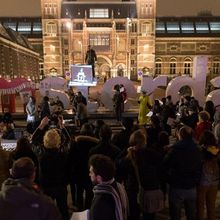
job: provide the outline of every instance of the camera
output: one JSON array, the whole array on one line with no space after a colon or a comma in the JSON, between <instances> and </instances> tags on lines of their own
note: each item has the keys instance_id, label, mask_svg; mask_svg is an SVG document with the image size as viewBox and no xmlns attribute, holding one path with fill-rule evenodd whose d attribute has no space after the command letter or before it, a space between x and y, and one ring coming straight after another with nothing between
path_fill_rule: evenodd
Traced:
<instances>
[{"instance_id":1,"label":"camera","mask_svg":"<svg viewBox=\"0 0 220 220\"><path fill-rule=\"evenodd\" d=\"M59 115L57 114L52 114L49 119L49 127L52 128L53 128L57 127L59 120Z\"/></svg>"}]
</instances>

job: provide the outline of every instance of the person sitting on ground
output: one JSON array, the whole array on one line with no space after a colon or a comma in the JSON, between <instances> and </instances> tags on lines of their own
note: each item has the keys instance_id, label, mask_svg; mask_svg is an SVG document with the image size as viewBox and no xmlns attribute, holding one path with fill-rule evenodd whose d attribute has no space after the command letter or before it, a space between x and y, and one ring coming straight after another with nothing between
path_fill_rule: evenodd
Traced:
<instances>
[{"instance_id":1,"label":"person sitting on ground","mask_svg":"<svg viewBox=\"0 0 220 220\"><path fill-rule=\"evenodd\" d=\"M33 162L30 158L22 157L14 162L13 164L11 173L12 177L7 179L2 185L2 189L0 193L0 200L1 220L15 220L17 219L21 220L61 220L61 216L58 210L55 205L50 198L44 195L40 192L38 187L34 184L35 174L35 167Z\"/></svg>"}]
</instances>

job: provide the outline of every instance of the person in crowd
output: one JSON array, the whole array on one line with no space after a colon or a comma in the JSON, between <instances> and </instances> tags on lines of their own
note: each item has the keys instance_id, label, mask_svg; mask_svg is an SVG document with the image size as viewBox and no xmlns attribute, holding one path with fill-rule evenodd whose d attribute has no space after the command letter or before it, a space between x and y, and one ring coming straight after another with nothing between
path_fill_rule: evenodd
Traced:
<instances>
[{"instance_id":1,"label":"person in crowd","mask_svg":"<svg viewBox=\"0 0 220 220\"><path fill-rule=\"evenodd\" d=\"M168 125L168 120L170 116L170 109L168 105L167 104L166 99L165 97L161 99L162 103L161 107L162 109L160 116L161 126L164 131L168 132L169 136L171 133L171 127L172 126Z\"/></svg>"},{"instance_id":2,"label":"person in crowd","mask_svg":"<svg viewBox=\"0 0 220 220\"><path fill-rule=\"evenodd\" d=\"M15 127L12 116L10 112L5 112L7 113L4 113L2 120L0 122L0 131L2 134L2 139L9 139L7 140L15 139L15 134L14 129Z\"/></svg>"},{"instance_id":3,"label":"person in crowd","mask_svg":"<svg viewBox=\"0 0 220 220\"><path fill-rule=\"evenodd\" d=\"M214 129L214 133L217 143L218 146L220 146L220 123L219 123L215 125Z\"/></svg>"},{"instance_id":4,"label":"person in crowd","mask_svg":"<svg viewBox=\"0 0 220 220\"><path fill-rule=\"evenodd\" d=\"M146 91L142 90L142 92L141 96L140 96L138 101L139 105L139 110L138 121L140 125L145 125L149 123L149 116L148 118L147 114L150 110L152 107L151 101L149 96L146 93Z\"/></svg>"},{"instance_id":5,"label":"person in crowd","mask_svg":"<svg viewBox=\"0 0 220 220\"><path fill-rule=\"evenodd\" d=\"M46 116L41 122L39 126L34 133L32 137L32 143L34 143L33 150L37 155L39 162L39 182L42 189L45 194L49 196L54 200L55 200L64 220L70 219L69 218L67 202L67 187L69 170L68 161L68 152L67 148L68 144L68 138L66 139L62 136L63 132L67 132L63 124L63 120L60 118L58 118L58 124L57 128L46 129L45 133L45 127L48 127L49 120ZM43 143L41 143L41 140L36 141L36 139L40 139L43 135Z\"/></svg>"},{"instance_id":6,"label":"person in crowd","mask_svg":"<svg viewBox=\"0 0 220 220\"><path fill-rule=\"evenodd\" d=\"M210 121L209 122L210 117L209 113L206 111L203 111L199 112L199 121L196 126L194 135L196 140L198 141L202 133L206 130L212 130L212 125Z\"/></svg>"},{"instance_id":7,"label":"person in crowd","mask_svg":"<svg viewBox=\"0 0 220 220\"><path fill-rule=\"evenodd\" d=\"M202 166L199 184L198 183L197 190L197 220L204 220L205 218L204 214L205 206L206 206L207 219L210 220L215 220L215 206L218 189L219 183L219 175L220 173L218 157L219 153L219 149L217 146L214 134L210 131L207 130L203 132L203 133L200 137L199 143L202 148Z\"/></svg>"},{"instance_id":8,"label":"person in crowd","mask_svg":"<svg viewBox=\"0 0 220 220\"><path fill-rule=\"evenodd\" d=\"M167 153L170 147L170 143L169 134L165 131L161 131L160 133L159 131L157 142L153 145L153 149L155 149L164 159L164 157Z\"/></svg>"},{"instance_id":9,"label":"person in crowd","mask_svg":"<svg viewBox=\"0 0 220 220\"><path fill-rule=\"evenodd\" d=\"M125 191L122 185L115 181L114 177L115 173L115 167L113 162L110 158L103 155L93 155L89 161L89 173L92 183L95 185L93 189L94 194L94 198L91 205L90 212L90 220L126 220L127 218L128 209L127 196Z\"/></svg>"},{"instance_id":10,"label":"person in crowd","mask_svg":"<svg viewBox=\"0 0 220 220\"><path fill-rule=\"evenodd\" d=\"M0 218L3 220L28 220L32 219L37 220L61 220L61 216L58 210L55 205L50 198L42 194L37 186L34 182L35 176L35 167L33 162L30 158L22 157L14 162L12 168L11 175L12 177L7 179L2 185L2 189L0 193L0 206L1 214Z\"/></svg>"},{"instance_id":11,"label":"person in crowd","mask_svg":"<svg viewBox=\"0 0 220 220\"><path fill-rule=\"evenodd\" d=\"M44 138L44 148L42 153L39 157L39 164L40 168L39 177L40 186L41 186L44 193L50 197L55 200L64 220L68 220L69 218L67 202L67 189L68 177L67 154L64 152L60 152L61 139L60 135L56 129L50 129L45 133Z\"/></svg>"},{"instance_id":12,"label":"person in crowd","mask_svg":"<svg viewBox=\"0 0 220 220\"><path fill-rule=\"evenodd\" d=\"M214 122L215 108L214 103L210 100L208 101L206 101L204 109L206 111L209 113L210 117L209 121L212 123Z\"/></svg>"},{"instance_id":13,"label":"person in crowd","mask_svg":"<svg viewBox=\"0 0 220 220\"><path fill-rule=\"evenodd\" d=\"M34 132L31 138L31 141L34 146L33 150L37 155L42 152L43 141L45 133L49 130L49 129L54 128L58 130L61 136L61 148L60 146L61 151L68 151L69 141L70 143L71 138L69 134L69 133L64 125L64 123L63 116L54 114L50 119L47 116L45 117L41 120L39 125Z\"/></svg>"},{"instance_id":14,"label":"person in crowd","mask_svg":"<svg viewBox=\"0 0 220 220\"><path fill-rule=\"evenodd\" d=\"M134 121L132 117L126 117L122 119L122 123L123 127L121 131L120 132L113 135L112 139L112 143L118 147L121 151L127 151L127 149L129 146L129 140L130 136L133 131Z\"/></svg>"},{"instance_id":15,"label":"person in crowd","mask_svg":"<svg viewBox=\"0 0 220 220\"><path fill-rule=\"evenodd\" d=\"M76 98L75 96L76 100L76 103L81 102L85 105L87 105L87 100L85 96L84 97L81 91L78 91L77 94Z\"/></svg>"},{"instance_id":16,"label":"person in crowd","mask_svg":"<svg viewBox=\"0 0 220 220\"><path fill-rule=\"evenodd\" d=\"M39 166L38 159L35 153L33 152L31 143L30 142L27 137L22 137L18 139L17 142L15 150L14 150L10 153L9 160L10 167L12 167L13 162L22 157L26 157L30 158L33 162L35 166L36 170L36 177L35 182L38 183L39 181L38 177L39 175Z\"/></svg>"},{"instance_id":17,"label":"person in crowd","mask_svg":"<svg viewBox=\"0 0 220 220\"><path fill-rule=\"evenodd\" d=\"M181 122L186 125L190 127L191 127L194 131L196 127L199 120L198 116L197 107L196 107L192 105L193 106L189 106L187 111L187 115L186 113L181 119Z\"/></svg>"},{"instance_id":18,"label":"person in crowd","mask_svg":"<svg viewBox=\"0 0 220 220\"><path fill-rule=\"evenodd\" d=\"M120 149L116 146L111 143L112 130L111 129L109 125L103 125L100 130L99 135L100 143L99 141L98 145L91 149L89 153L90 156L94 154L101 154L110 157L114 162L118 156L120 152Z\"/></svg>"},{"instance_id":19,"label":"person in crowd","mask_svg":"<svg viewBox=\"0 0 220 220\"><path fill-rule=\"evenodd\" d=\"M95 63L97 60L97 58L96 53L94 49L92 49L91 45L88 45L88 49L86 53L85 62L87 64L92 66L92 74L94 80L95 77Z\"/></svg>"},{"instance_id":20,"label":"person in crowd","mask_svg":"<svg viewBox=\"0 0 220 220\"><path fill-rule=\"evenodd\" d=\"M80 131L80 135L76 136L75 139L75 143L71 148L69 153L70 173L71 180L70 181L72 196L73 203L77 206L79 210L87 209L90 207L93 195L92 190L92 186L91 182L89 178L88 167L89 155L89 151L97 145L99 141L99 139L95 138L93 132L93 128L91 124L87 123L83 124ZM74 199L75 191L75 187L76 189L76 204L75 201L75 197ZM85 203L83 197L83 193L85 190Z\"/></svg>"},{"instance_id":21,"label":"person in crowd","mask_svg":"<svg viewBox=\"0 0 220 220\"><path fill-rule=\"evenodd\" d=\"M87 106L86 106L84 101L83 103L83 99L80 98L78 99L77 100L76 118L76 122L77 126L80 126L80 128L83 124L88 122L88 113Z\"/></svg>"},{"instance_id":22,"label":"person in crowd","mask_svg":"<svg viewBox=\"0 0 220 220\"><path fill-rule=\"evenodd\" d=\"M42 119L47 116L48 117L50 117L51 113L50 111L49 98L48 96L44 96L43 99L41 106L40 117Z\"/></svg>"},{"instance_id":23,"label":"person in crowd","mask_svg":"<svg viewBox=\"0 0 220 220\"><path fill-rule=\"evenodd\" d=\"M104 120L100 119L97 119L94 124L95 129L94 130L94 136L97 138L99 138L99 134L101 127L105 124Z\"/></svg>"},{"instance_id":24,"label":"person in crowd","mask_svg":"<svg viewBox=\"0 0 220 220\"><path fill-rule=\"evenodd\" d=\"M147 140L147 146L150 147L151 147L156 144L158 139L158 135L162 130L161 125L160 127L160 122L159 118L155 115L154 115L150 117L150 122L151 122L149 127L146 128L147 136L148 137Z\"/></svg>"},{"instance_id":25,"label":"person in crowd","mask_svg":"<svg viewBox=\"0 0 220 220\"><path fill-rule=\"evenodd\" d=\"M56 97L53 103L51 103L51 105L53 108L53 113L57 114L61 114L62 113L64 109L64 105L62 101L60 100L59 96L56 96Z\"/></svg>"},{"instance_id":26,"label":"person in crowd","mask_svg":"<svg viewBox=\"0 0 220 220\"><path fill-rule=\"evenodd\" d=\"M33 132L35 129L35 123L37 119L36 116L37 118L37 113L36 100L32 95L31 97L30 95L29 100L26 106L27 120L27 129L29 133L33 133Z\"/></svg>"},{"instance_id":27,"label":"person in crowd","mask_svg":"<svg viewBox=\"0 0 220 220\"><path fill-rule=\"evenodd\" d=\"M202 161L201 154L200 150L194 141L191 128L187 126L182 126L179 130L177 134L179 140L171 148L171 149L165 157L163 163L164 172L166 173L169 185L169 202L170 216L171 220L181 220L181 210L183 206L185 208L185 212L187 219L196 220L196 186L199 182L201 165Z\"/></svg>"},{"instance_id":28,"label":"person in crowd","mask_svg":"<svg viewBox=\"0 0 220 220\"><path fill-rule=\"evenodd\" d=\"M120 92L122 96L123 100L122 107L122 112L124 112L124 106L127 101L127 91L124 85L122 84L119 85L120 89Z\"/></svg>"},{"instance_id":29,"label":"person in crowd","mask_svg":"<svg viewBox=\"0 0 220 220\"><path fill-rule=\"evenodd\" d=\"M169 110L169 117L174 118L175 118L175 105L173 103L171 94L170 96L169 94L166 98L166 105L168 106Z\"/></svg>"},{"instance_id":30,"label":"person in crowd","mask_svg":"<svg viewBox=\"0 0 220 220\"><path fill-rule=\"evenodd\" d=\"M159 117L161 116L162 106L161 108L160 101L157 99L155 99L154 102L154 104L152 108L153 115L155 115Z\"/></svg>"},{"instance_id":31,"label":"person in crowd","mask_svg":"<svg viewBox=\"0 0 220 220\"><path fill-rule=\"evenodd\" d=\"M0 145L0 188L1 190L1 186L4 181L8 178L10 174L9 173L9 153L3 149L2 148Z\"/></svg>"},{"instance_id":32,"label":"person in crowd","mask_svg":"<svg viewBox=\"0 0 220 220\"><path fill-rule=\"evenodd\" d=\"M120 91L120 87L118 84L114 86L115 93L114 94L112 99L113 103L114 113L115 111L117 121L121 121L122 119L122 111L123 107L122 107L124 104L123 97Z\"/></svg>"},{"instance_id":33,"label":"person in crowd","mask_svg":"<svg viewBox=\"0 0 220 220\"><path fill-rule=\"evenodd\" d=\"M162 158L157 152L150 148L146 147L146 134L143 130L139 129L139 130L133 132L130 137L129 142L130 146L128 149L127 155L120 161L119 166L119 181L124 183L126 191L128 196L130 211L130 215L129 220L138 220L140 217L140 209L140 201L138 201L139 185L139 180L140 178L140 183L146 192L147 191L154 194L155 198L158 196L153 192L157 193L160 188L161 178L161 168ZM155 219L155 212L151 210L153 212L148 211L148 212L144 211L143 215L144 219ZM153 203L156 201L149 201Z\"/></svg>"}]
</instances>

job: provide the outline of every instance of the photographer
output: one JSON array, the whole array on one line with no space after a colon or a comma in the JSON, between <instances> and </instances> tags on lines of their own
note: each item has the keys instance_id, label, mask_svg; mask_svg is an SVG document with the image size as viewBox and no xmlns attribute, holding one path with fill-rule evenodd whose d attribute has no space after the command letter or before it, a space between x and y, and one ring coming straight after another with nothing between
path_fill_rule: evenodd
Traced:
<instances>
[{"instance_id":1,"label":"photographer","mask_svg":"<svg viewBox=\"0 0 220 220\"><path fill-rule=\"evenodd\" d=\"M45 194L46 194L55 200L64 220L70 219L69 218L67 203L67 189L69 169L68 166L68 146L70 142L70 137L63 123L63 117L60 115L53 115L49 121L49 117L44 117L41 122L39 126L35 131L32 137L33 149L37 155L39 162L39 178L40 186Z\"/></svg>"},{"instance_id":2,"label":"photographer","mask_svg":"<svg viewBox=\"0 0 220 220\"><path fill-rule=\"evenodd\" d=\"M36 152L36 150L41 152L42 150L41 146L43 145L43 138L45 134L48 130L53 128L57 130L61 136L62 143L60 149L62 151L68 151L68 147L70 143L70 136L67 130L64 125L63 121L63 117L64 116L60 115L53 114L49 119L47 116L42 119L39 126L38 127L34 132L32 136L32 144L36 145L35 146L35 150ZM35 153L39 154L39 152L37 152Z\"/></svg>"}]
</instances>

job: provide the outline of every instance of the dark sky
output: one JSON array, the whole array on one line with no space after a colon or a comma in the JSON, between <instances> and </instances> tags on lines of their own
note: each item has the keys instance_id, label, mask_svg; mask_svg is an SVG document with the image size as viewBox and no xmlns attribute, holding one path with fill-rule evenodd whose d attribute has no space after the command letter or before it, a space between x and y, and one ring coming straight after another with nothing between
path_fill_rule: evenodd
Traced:
<instances>
[{"instance_id":1,"label":"dark sky","mask_svg":"<svg viewBox=\"0 0 220 220\"><path fill-rule=\"evenodd\" d=\"M215 15L220 16L220 0L157 0L157 15L160 16L184 16L197 15L198 12L202 10L208 10L212 11L212 14ZM40 16L40 0L0 0L0 16Z\"/></svg>"}]
</instances>

